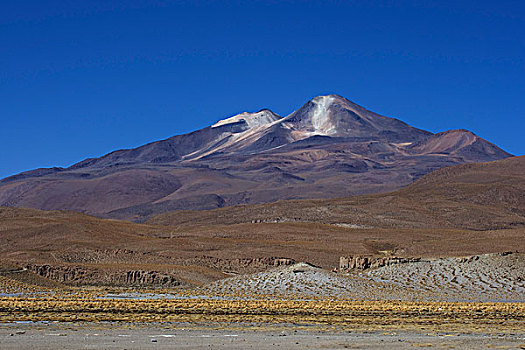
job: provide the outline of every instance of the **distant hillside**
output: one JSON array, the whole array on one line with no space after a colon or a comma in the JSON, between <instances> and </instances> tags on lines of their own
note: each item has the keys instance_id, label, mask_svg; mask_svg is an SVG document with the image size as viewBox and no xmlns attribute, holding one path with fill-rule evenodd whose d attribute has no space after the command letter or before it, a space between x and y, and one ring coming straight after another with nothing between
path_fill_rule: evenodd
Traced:
<instances>
[{"instance_id":1,"label":"distant hillside","mask_svg":"<svg viewBox=\"0 0 525 350\"><path fill-rule=\"evenodd\" d=\"M424 228L437 228L442 227L480 230L521 228L525 231L525 156L521 156L493 162L459 165L434 171L402 189L391 193L322 200L281 201L276 203L246 206L238 206L202 212L188 211L180 211L158 215L150 220L149 223L169 225L202 225L233 224L247 222L320 222L330 224L334 223L367 227Z\"/></svg>"}]
</instances>

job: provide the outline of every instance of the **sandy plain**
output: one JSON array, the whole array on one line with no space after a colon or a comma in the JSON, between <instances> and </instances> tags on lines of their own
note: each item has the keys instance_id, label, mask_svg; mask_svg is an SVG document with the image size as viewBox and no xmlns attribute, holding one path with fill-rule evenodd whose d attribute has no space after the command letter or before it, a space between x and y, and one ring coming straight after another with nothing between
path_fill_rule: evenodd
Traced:
<instances>
[{"instance_id":1,"label":"sandy plain","mask_svg":"<svg viewBox=\"0 0 525 350\"><path fill-rule=\"evenodd\" d=\"M89 327L85 325L64 325L60 327L53 325L42 326L38 329L21 325L4 325L0 326L0 339L3 349L18 349L22 348L41 349L161 349L166 348L189 349L202 348L225 349L375 349L415 349L424 348L449 349L524 349L525 339L522 335L507 333L482 333L470 334L443 332L372 331L368 332L301 330L294 330L286 326L277 326L269 330L234 329L222 330L201 328L169 329L149 326L136 329L128 329L126 325L111 328Z\"/></svg>"}]
</instances>

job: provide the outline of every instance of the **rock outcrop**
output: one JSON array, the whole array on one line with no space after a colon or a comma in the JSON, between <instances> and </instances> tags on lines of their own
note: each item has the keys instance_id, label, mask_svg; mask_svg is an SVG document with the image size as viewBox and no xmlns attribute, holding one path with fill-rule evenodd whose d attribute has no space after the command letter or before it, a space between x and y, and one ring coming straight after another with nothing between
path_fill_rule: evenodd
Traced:
<instances>
[{"instance_id":1,"label":"rock outcrop","mask_svg":"<svg viewBox=\"0 0 525 350\"><path fill-rule=\"evenodd\" d=\"M100 269L78 265L63 265L36 264L25 266L30 271L45 278L69 285L96 285L142 287L177 287L183 284L175 272L139 270L107 269ZM267 270L268 268L291 265L295 263L293 259L278 257L243 258L229 259L223 259L205 256L177 261L172 259L169 263L186 266L198 265L215 269L227 274L241 274ZM109 258L124 255L133 255L137 253L130 250L109 250L96 253L101 253L98 261L113 261ZM152 257L142 256L147 260Z\"/></svg>"},{"instance_id":2,"label":"rock outcrop","mask_svg":"<svg viewBox=\"0 0 525 350\"><path fill-rule=\"evenodd\" d=\"M407 263L416 262L421 261L421 258L394 257L381 257L361 256L357 256L353 257L351 256L349 257L340 257L339 267L338 271L343 272L353 270L365 270L371 268L377 268L391 265Z\"/></svg>"},{"instance_id":3,"label":"rock outcrop","mask_svg":"<svg viewBox=\"0 0 525 350\"><path fill-rule=\"evenodd\" d=\"M98 285L147 287L176 287L182 284L174 275L165 272L137 270L128 271L116 270L111 271L105 270L104 271L92 268L87 268L76 266L29 265L26 268L37 275L69 285Z\"/></svg>"},{"instance_id":4,"label":"rock outcrop","mask_svg":"<svg viewBox=\"0 0 525 350\"><path fill-rule=\"evenodd\" d=\"M179 262L183 265L199 265L214 268L223 272L228 273L240 274L264 271L272 267L294 265L295 260L283 257L268 257L246 258L223 259L209 256L201 256Z\"/></svg>"}]
</instances>

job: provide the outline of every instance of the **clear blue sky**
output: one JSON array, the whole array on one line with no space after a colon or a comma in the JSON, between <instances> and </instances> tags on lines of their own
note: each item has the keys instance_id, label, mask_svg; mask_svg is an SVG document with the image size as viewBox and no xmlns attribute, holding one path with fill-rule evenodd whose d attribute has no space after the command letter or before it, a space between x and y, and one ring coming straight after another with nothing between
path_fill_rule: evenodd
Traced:
<instances>
[{"instance_id":1,"label":"clear blue sky","mask_svg":"<svg viewBox=\"0 0 525 350\"><path fill-rule=\"evenodd\" d=\"M20 1L1 1L0 11L0 177L39 167L67 166L88 157L99 156L116 149L134 147L145 143L201 128L239 112L269 108L284 116L314 97L321 94L337 93L380 114L396 117L417 127L436 132L457 128L469 129L515 155L525 155L525 1L360 1L334 2L238 1L234 2L128 1Z\"/></svg>"}]
</instances>

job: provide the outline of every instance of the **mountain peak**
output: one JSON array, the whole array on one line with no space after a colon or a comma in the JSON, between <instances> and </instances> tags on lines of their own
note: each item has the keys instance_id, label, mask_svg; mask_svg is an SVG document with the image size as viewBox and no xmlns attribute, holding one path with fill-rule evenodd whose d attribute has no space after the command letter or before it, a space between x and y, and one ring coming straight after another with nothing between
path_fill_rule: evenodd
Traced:
<instances>
[{"instance_id":1,"label":"mountain peak","mask_svg":"<svg viewBox=\"0 0 525 350\"><path fill-rule=\"evenodd\" d=\"M325 96L318 96L311 101L315 104L315 108L311 116L311 121L313 129L313 132L317 134L328 135L336 133L334 126L331 122L329 117L330 113L329 109L331 105L336 99L333 95L329 95Z\"/></svg>"},{"instance_id":2,"label":"mountain peak","mask_svg":"<svg viewBox=\"0 0 525 350\"><path fill-rule=\"evenodd\" d=\"M388 139L393 142L401 142L418 140L429 135L426 131L416 129L394 118L385 117L372 112L339 95L331 94L318 96L309 101L300 108L281 121L294 131L293 135L295 139L307 138L316 135L334 137L353 138Z\"/></svg>"},{"instance_id":3,"label":"mountain peak","mask_svg":"<svg viewBox=\"0 0 525 350\"><path fill-rule=\"evenodd\" d=\"M471 131L464 129L455 129L434 134L428 138L410 146L411 151L421 154L450 154L461 155L464 159L476 161L482 160L493 160L493 157L504 158L512 155L500 149L496 146L478 136Z\"/></svg>"},{"instance_id":4,"label":"mountain peak","mask_svg":"<svg viewBox=\"0 0 525 350\"><path fill-rule=\"evenodd\" d=\"M481 138L471 131L466 129L451 129L453 130L449 130L437 133L434 136L437 138L455 140L455 142L459 142L460 140L463 142L473 142Z\"/></svg>"},{"instance_id":5,"label":"mountain peak","mask_svg":"<svg viewBox=\"0 0 525 350\"><path fill-rule=\"evenodd\" d=\"M311 100L311 102L316 102L322 100L329 100L332 102L331 103L343 105L347 107L356 108L363 109L361 110L365 110L367 109L363 107L338 94L328 94L326 95L321 95L316 97Z\"/></svg>"},{"instance_id":6,"label":"mountain peak","mask_svg":"<svg viewBox=\"0 0 525 350\"><path fill-rule=\"evenodd\" d=\"M221 120L211 126L214 128L228 124L239 123L246 123L249 128L253 128L262 126L276 121L282 118L282 117L268 109L263 109L257 112L244 112L233 116L226 119Z\"/></svg>"},{"instance_id":7,"label":"mountain peak","mask_svg":"<svg viewBox=\"0 0 525 350\"><path fill-rule=\"evenodd\" d=\"M345 98L340 95L336 94L329 94L325 95L320 95L312 99L313 100L315 100L321 98L331 98L339 100L346 100Z\"/></svg>"}]
</instances>

